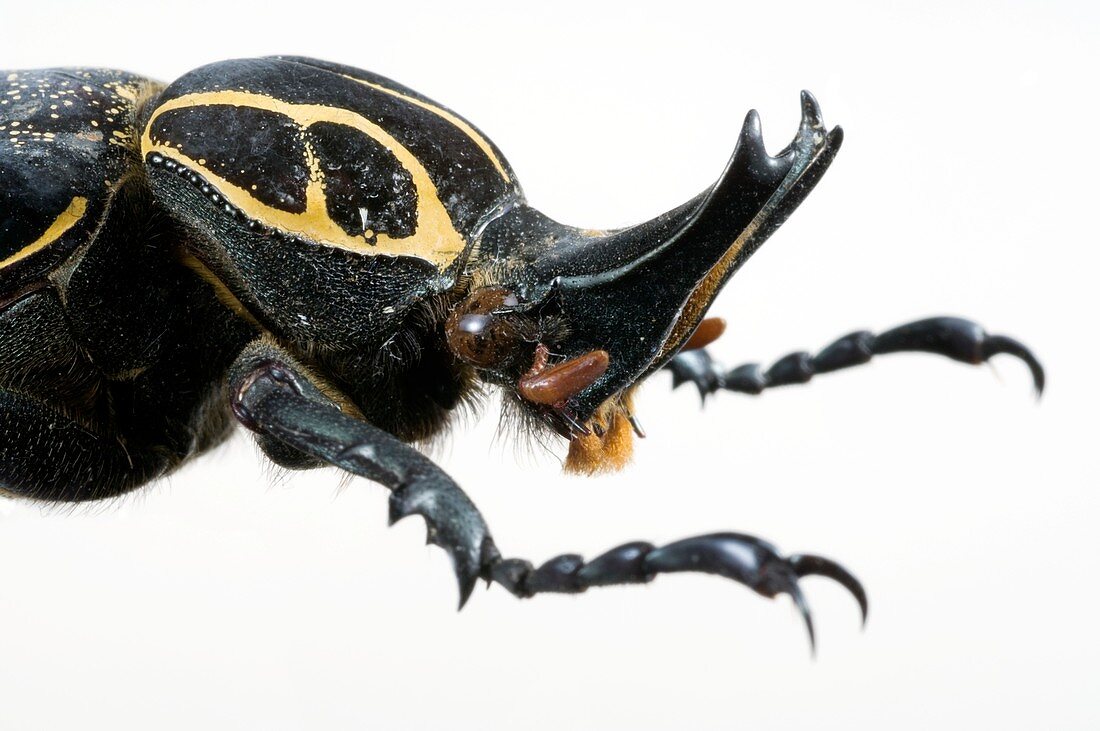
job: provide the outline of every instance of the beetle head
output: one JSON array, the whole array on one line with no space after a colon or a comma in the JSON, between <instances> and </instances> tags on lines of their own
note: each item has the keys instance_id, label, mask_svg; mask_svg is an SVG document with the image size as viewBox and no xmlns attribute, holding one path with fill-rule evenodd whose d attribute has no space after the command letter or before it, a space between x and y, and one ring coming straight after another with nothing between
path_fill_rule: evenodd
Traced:
<instances>
[{"instance_id":1,"label":"beetle head","mask_svg":"<svg viewBox=\"0 0 1100 731\"><path fill-rule=\"evenodd\" d=\"M517 206L487 226L470 267L475 283L468 297L455 308L446 327L452 351L490 381L509 387L519 400L572 442L567 467L588 471L619 467L629 455L631 426L638 430L630 412L630 394L639 382L666 363L686 345L725 282L807 195L831 161L843 140L840 128L826 131L816 102L808 92L802 92L802 121L793 142L773 157L765 151L757 112L748 113L734 153L717 183L680 207L638 226L611 232L594 232L561 225L525 205Z\"/></svg>"}]
</instances>

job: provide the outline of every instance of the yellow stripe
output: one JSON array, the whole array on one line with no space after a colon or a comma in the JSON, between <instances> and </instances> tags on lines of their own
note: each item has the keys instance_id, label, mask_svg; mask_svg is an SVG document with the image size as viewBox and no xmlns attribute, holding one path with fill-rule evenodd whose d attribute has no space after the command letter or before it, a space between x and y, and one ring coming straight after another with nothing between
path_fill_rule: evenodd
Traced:
<instances>
[{"instance_id":1,"label":"yellow stripe","mask_svg":"<svg viewBox=\"0 0 1100 731\"><path fill-rule=\"evenodd\" d=\"M82 197L74 197L66 210L61 213L38 239L4 260L0 261L0 269L8 266L28 257L55 242L82 219L87 209L87 199Z\"/></svg>"},{"instance_id":2,"label":"yellow stripe","mask_svg":"<svg viewBox=\"0 0 1100 731\"><path fill-rule=\"evenodd\" d=\"M358 114L346 109L314 104L295 104L264 95L239 91L218 91L188 94L169 100L157 108L142 134L142 155L157 152L200 173L231 203L251 218L320 243L368 255L410 256L427 260L442 269L452 263L466 247L465 239L459 234L439 197L438 190L420 161L383 128ZM233 106L260 109L277 113L292 119L303 131L314 124L325 122L347 126L362 132L386 147L410 173L417 195L417 222L415 235L404 238L395 238L379 232L375 244L368 244L366 235L350 236L328 216L323 175L307 145L307 163L310 168L310 179L306 189L306 211L294 213L269 206L254 198L249 192L213 172L203 161L191 158L167 143L153 143L150 131L160 115L169 111L199 106Z\"/></svg>"},{"instance_id":3,"label":"yellow stripe","mask_svg":"<svg viewBox=\"0 0 1100 731\"><path fill-rule=\"evenodd\" d=\"M506 182L511 184L511 179L502 162L487 140L465 120L445 109L378 84L344 74L346 78L396 97L433 113L449 122L461 130L465 134L483 151Z\"/></svg>"},{"instance_id":4,"label":"yellow stripe","mask_svg":"<svg viewBox=\"0 0 1100 731\"><path fill-rule=\"evenodd\" d=\"M203 262L189 252L181 251L178 255L178 261L193 272L210 285L219 301L258 330L264 330L262 325L243 304L221 279L216 276Z\"/></svg>"}]
</instances>

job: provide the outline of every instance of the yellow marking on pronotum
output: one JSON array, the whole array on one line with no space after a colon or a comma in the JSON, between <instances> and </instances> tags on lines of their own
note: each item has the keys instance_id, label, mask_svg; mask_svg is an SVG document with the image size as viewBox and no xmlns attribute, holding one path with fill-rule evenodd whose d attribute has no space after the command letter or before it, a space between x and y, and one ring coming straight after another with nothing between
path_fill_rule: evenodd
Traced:
<instances>
[{"instance_id":1,"label":"yellow marking on pronotum","mask_svg":"<svg viewBox=\"0 0 1100 731\"><path fill-rule=\"evenodd\" d=\"M465 134L484 152L507 183L511 183L511 179L502 162L488 141L475 129L468 122L449 111L433 104L410 96L376 83L357 78L352 76L344 75L348 79L391 95L431 112L451 123L458 128Z\"/></svg>"},{"instance_id":2,"label":"yellow marking on pronotum","mask_svg":"<svg viewBox=\"0 0 1100 731\"><path fill-rule=\"evenodd\" d=\"M17 262L45 248L59 239L82 219L87 209L87 199L82 197L74 197L67 208L54 220L38 239L0 262L0 269Z\"/></svg>"},{"instance_id":3,"label":"yellow marking on pronotum","mask_svg":"<svg viewBox=\"0 0 1100 731\"><path fill-rule=\"evenodd\" d=\"M383 128L351 110L314 104L296 104L255 93L227 90L183 95L158 106L142 134L142 154L156 152L198 171L231 203L251 218L292 233L300 234L316 242L369 255L409 256L427 260L442 269L454 261L466 246L439 198L438 190L420 161ZM261 109L286 116L304 130L314 124L324 122L342 125L358 130L385 146L410 173L417 193L417 224L414 236L399 238L377 233L375 245L368 244L365 236L350 236L328 216L323 176L311 160L311 176L306 188L306 210L299 214L268 206L256 199L246 190L218 175L201 163L168 144L153 143L150 132L159 116L169 111L200 106L231 106Z\"/></svg>"}]
</instances>

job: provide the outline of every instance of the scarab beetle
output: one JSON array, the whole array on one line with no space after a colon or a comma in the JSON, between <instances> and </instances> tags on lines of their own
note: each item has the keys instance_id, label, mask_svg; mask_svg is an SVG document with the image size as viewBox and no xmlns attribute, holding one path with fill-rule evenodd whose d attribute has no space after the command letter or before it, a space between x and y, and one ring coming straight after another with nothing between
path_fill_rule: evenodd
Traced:
<instances>
[{"instance_id":1,"label":"scarab beetle","mask_svg":"<svg viewBox=\"0 0 1100 731\"><path fill-rule=\"evenodd\" d=\"M671 368L675 385L691 381L704 396L722 389L754 394L897 351L927 351L976 364L1002 352L1024 359L1041 391L1044 371L1025 346L960 319L935 317L876 335L856 331L815 354L793 353L769 367L718 368L703 349L724 327L704 314L727 280L810 192L841 147L841 129L826 130L815 98L803 92L801 125L790 144L774 156L765 151L757 114L749 112L726 170L709 190L649 222L617 231L591 231L558 224L527 204L512 169L494 144L463 118L412 90L370 72L306 58L275 57L221 62L195 69L167 86L127 73L101 69L55 69L5 72L0 115L0 483L8 495L43 501L88 501L114 496L154 480L217 444L240 421L274 462L290 469L332 465L389 487L391 520L423 515L431 541L449 551L458 577L461 607L480 576L521 597L650 580L660 572L693 571L720 574L769 597L789 593L814 631L797 580L812 573L832 577L853 592L866 616L867 600L858 580L835 562L813 555L782 556L768 543L745 534L723 533L690 538L661 547L632 541L589 561L567 553L540 566L500 555L478 510L449 476L407 443L438 435L456 406L489 385L503 389L507 409L569 441L567 468L591 473L623 466L639 427L631 408L633 389L658 369Z\"/></svg>"}]
</instances>

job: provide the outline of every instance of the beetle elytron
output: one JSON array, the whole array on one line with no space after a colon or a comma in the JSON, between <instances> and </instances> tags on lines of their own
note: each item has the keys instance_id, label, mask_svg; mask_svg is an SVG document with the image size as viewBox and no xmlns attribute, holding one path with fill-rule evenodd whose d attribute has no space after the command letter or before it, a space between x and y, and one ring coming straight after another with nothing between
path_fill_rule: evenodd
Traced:
<instances>
[{"instance_id":1,"label":"beetle elytron","mask_svg":"<svg viewBox=\"0 0 1100 731\"><path fill-rule=\"evenodd\" d=\"M417 93L370 72L310 59L280 57L216 63L191 72L166 87L130 74L98 68L3 72L0 118L0 486L9 495L44 501L87 501L118 495L164 475L225 439L235 420L249 428L268 457L288 469L332 465L389 487L391 522L414 513L424 517L430 540L450 552L464 604L480 576L521 597L651 580L659 572L696 571L724 575L766 596L790 594L813 629L797 579L811 573L832 577L853 592L866 616L866 597L856 578L831 560L812 555L780 556L770 544L747 535L720 532L659 547L634 541L588 561L564 554L540 566L500 555L476 507L442 470L406 443L439 434L454 408L489 384L503 388L510 409L569 440L567 468L587 472L618 468L628 459L637 425L630 399L637 384L662 367L707 395L721 389L755 393L899 351L926 351L977 364L1000 352L1026 360L1040 390L1043 370L1025 346L964 320L936 317L878 335L858 331L815 355L793 353L765 371L752 364L724 372L701 350L722 328L704 313L726 281L809 193L840 148L841 130L825 130L815 99L803 92L801 123L793 142L774 157L765 153L756 112L748 114L731 160L713 188L641 226L608 232L583 230L554 222L527 205L511 168L493 144L463 118Z\"/></svg>"}]
</instances>

